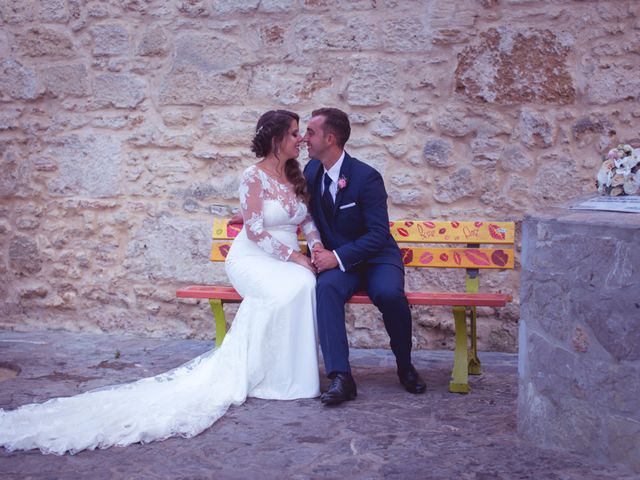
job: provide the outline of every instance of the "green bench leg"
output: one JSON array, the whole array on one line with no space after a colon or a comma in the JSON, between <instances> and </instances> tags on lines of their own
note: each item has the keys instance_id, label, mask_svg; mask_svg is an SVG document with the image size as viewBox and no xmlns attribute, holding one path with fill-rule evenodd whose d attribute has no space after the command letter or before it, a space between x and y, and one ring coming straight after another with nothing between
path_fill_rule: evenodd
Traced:
<instances>
[{"instance_id":1,"label":"green bench leg","mask_svg":"<svg viewBox=\"0 0 640 480\"><path fill-rule=\"evenodd\" d=\"M455 393L469 393L470 389L468 382L468 363L467 340L466 317L466 307L453 307L453 312L455 323L455 337L456 341L454 357L454 366L452 374L452 379L449 386L449 391Z\"/></svg>"},{"instance_id":2,"label":"green bench leg","mask_svg":"<svg viewBox=\"0 0 640 480\"><path fill-rule=\"evenodd\" d=\"M216 329L216 347L219 347L222 343L226 334L226 323L225 316L221 299L208 299L215 319Z\"/></svg>"},{"instance_id":3,"label":"green bench leg","mask_svg":"<svg viewBox=\"0 0 640 480\"><path fill-rule=\"evenodd\" d=\"M476 307L471 307L471 318L470 322L471 338L471 346L469 352L468 372L472 375L481 375L481 363L477 355L477 346L476 323L477 318L476 311Z\"/></svg>"},{"instance_id":4,"label":"green bench leg","mask_svg":"<svg viewBox=\"0 0 640 480\"><path fill-rule=\"evenodd\" d=\"M477 322L476 306L471 307L470 330L471 340L471 345L469 353L469 374L474 375L481 375L481 363L477 354L477 332L476 328ZM479 275L472 279L467 275L466 284L466 291L469 293L477 293L479 289Z\"/></svg>"}]
</instances>

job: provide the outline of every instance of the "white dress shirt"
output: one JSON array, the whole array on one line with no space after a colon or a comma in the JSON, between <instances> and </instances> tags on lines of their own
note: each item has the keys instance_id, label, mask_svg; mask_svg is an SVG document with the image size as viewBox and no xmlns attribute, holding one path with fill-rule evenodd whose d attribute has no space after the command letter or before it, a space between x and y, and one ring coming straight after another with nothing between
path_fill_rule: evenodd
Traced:
<instances>
[{"instance_id":1,"label":"white dress shirt","mask_svg":"<svg viewBox=\"0 0 640 480\"><path fill-rule=\"evenodd\" d=\"M324 172L331 178L332 182L329 187L329 190L332 196L334 203L335 201L338 189L338 183L340 172L341 167L343 163L345 156L345 152L343 151L339 159L328 171L325 168ZM337 260L340 269L344 272L345 270L340 258L335 249L333 252ZM321 182L322 189L321 194L324 194L324 182Z\"/></svg>"}]
</instances>

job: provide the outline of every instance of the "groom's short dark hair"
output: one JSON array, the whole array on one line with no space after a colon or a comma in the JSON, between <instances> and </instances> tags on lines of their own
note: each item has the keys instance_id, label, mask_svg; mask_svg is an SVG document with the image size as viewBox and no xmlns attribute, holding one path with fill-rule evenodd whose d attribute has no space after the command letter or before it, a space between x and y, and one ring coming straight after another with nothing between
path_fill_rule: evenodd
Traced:
<instances>
[{"instance_id":1,"label":"groom's short dark hair","mask_svg":"<svg viewBox=\"0 0 640 480\"><path fill-rule=\"evenodd\" d=\"M324 116L325 118L324 126L325 132L327 131L331 133L336 137L337 143L340 148L343 148L350 136L351 129L348 115L344 112L336 108L325 107L327 108L323 108L317 109L312 112L312 116Z\"/></svg>"}]
</instances>

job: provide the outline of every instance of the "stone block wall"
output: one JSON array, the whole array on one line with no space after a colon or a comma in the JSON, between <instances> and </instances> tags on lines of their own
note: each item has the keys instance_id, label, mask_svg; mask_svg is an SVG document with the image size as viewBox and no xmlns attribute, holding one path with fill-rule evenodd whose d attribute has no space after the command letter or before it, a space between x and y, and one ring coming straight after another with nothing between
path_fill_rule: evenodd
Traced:
<instances>
[{"instance_id":1,"label":"stone block wall","mask_svg":"<svg viewBox=\"0 0 640 480\"><path fill-rule=\"evenodd\" d=\"M314 107L330 105L349 111L354 128L348 151L378 168L385 177L392 218L415 218L512 220L592 189L602 150L639 137L640 3L633 0L588 1L472 0L335 0L1 0L0 9L0 327L17 329L46 328L205 337L212 331L212 319L204 304L175 300L175 287L186 283L227 281L222 266L207 262L211 217L230 214L237 206L238 173L253 162L248 145L257 117L268 108L289 108L307 118ZM515 351L519 271L486 275L485 286L516 292L516 301L506 309L481 311L480 348ZM416 347L452 346L452 317L446 309L414 309ZM349 311L349 328L354 346L387 346L387 338L376 310L359 307ZM463 272L428 272L410 273L407 289L438 289L463 284Z\"/></svg>"},{"instance_id":2,"label":"stone block wall","mask_svg":"<svg viewBox=\"0 0 640 480\"><path fill-rule=\"evenodd\" d=\"M520 435L539 446L579 452L599 460L626 463L640 474L640 412L638 398L640 390L640 223L640 215L604 212L570 212L565 210L529 216L524 219L522 246L522 274L519 364L518 426Z\"/></svg>"}]
</instances>

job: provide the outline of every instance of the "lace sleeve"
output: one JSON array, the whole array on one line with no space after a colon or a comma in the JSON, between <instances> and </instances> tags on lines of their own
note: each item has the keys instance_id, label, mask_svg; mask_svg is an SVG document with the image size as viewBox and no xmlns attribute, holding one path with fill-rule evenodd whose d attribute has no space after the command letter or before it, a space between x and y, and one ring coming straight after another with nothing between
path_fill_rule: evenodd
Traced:
<instances>
[{"instance_id":1,"label":"lace sleeve","mask_svg":"<svg viewBox=\"0 0 640 480\"><path fill-rule=\"evenodd\" d=\"M301 230L305 237L309 248L313 248L316 243L321 243L321 239L320 234L314 222L310 213L307 213L304 219L300 225Z\"/></svg>"},{"instance_id":2,"label":"lace sleeve","mask_svg":"<svg viewBox=\"0 0 640 480\"><path fill-rule=\"evenodd\" d=\"M264 192L264 187L259 177L248 170L243 175L239 189L240 206L245 226L247 237L267 253L276 257L284 261L288 260L293 250L278 240L264 229L264 214L263 210Z\"/></svg>"}]
</instances>

